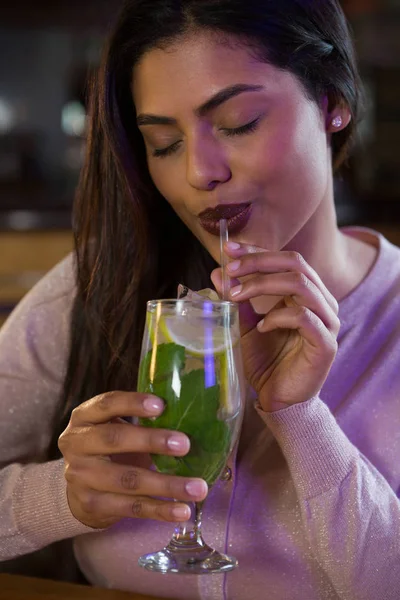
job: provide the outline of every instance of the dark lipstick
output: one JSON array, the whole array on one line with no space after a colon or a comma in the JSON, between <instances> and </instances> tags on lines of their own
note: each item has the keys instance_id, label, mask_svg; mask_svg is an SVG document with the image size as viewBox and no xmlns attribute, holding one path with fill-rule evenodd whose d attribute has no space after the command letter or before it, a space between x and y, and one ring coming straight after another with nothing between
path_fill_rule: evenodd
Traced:
<instances>
[{"instance_id":1,"label":"dark lipstick","mask_svg":"<svg viewBox=\"0 0 400 600\"><path fill-rule=\"evenodd\" d=\"M238 233L244 229L250 217L251 209L251 204L247 203L243 203L239 204L221 204L213 208L208 208L199 215L200 225L209 233L218 237L220 233L220 227L219 223L221 219L226 219L229 234L233 235Z\"/></svg>"}]
</instances>

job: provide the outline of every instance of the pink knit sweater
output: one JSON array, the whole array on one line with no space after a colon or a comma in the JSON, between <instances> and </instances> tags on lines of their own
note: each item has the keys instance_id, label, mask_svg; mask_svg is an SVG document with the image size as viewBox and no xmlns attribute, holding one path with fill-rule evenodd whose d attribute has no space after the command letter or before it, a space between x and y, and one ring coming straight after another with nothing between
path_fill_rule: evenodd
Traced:
<instances>
[{"instance_id":1,"label":"pink knit sweater","mask_svg":"<svg viewBox=\"0 0 400 600\"><path fill-rule=\"evenodd\" d=\"M379 246L379 257L365 281L340 303L341 328L338 355L319 397L272 414L262 413L249 398L238 456L231 459L232 480L219 482L210 492L204 515L204 535L209 544L237 556L240 568L226 575L200 576L153 575L136 566L140 554L158 549L169 540L173 525L127 518L104 531L94 531L75 520L68 507L62 460L45 462L52 420L57 410L68 351L68 324L74 293L73 273L71 256L55 268L25 297L0 332L0 561L37 550L59 539L74 538L75 555L84 574L93 584L166 597L212 600L248 600L264 598L270 600L400 600L400 502L397 497L400 486L400 250L370 230L356 229L349 232Z\"/></svg>"}]
</instances>

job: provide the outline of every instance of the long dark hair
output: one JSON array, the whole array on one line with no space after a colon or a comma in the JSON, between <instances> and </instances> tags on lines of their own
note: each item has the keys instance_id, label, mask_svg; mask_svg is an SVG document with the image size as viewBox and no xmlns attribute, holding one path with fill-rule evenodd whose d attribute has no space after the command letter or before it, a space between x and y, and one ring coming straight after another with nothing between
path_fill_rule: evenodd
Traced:
<instances>
[{"instance_id":1,"label":"long dark hair","mask_svg":"<svg viewBox=\"0 0 400 600\"><path fill-rule=\"evenodd\" d=\"M209 275L216 263L180 220L152 183L147 166L143 141L135 122L136 115L130 87L133 67L145 53L156 47L164 47L191 30L201 29L235 38L257 54L260 59L297 76L309 98L318 103L326 93L332 105L343 101L350 108L353 120L345 130L332 136L333 168L339 167L348 154L360 113L361 86L346 20L337 0L126 0L107 43L96 79L90 86L90 126L85 164L81 176L73 212L78 293L72 310L70 351L62 398L62 413L55 428L49 455L57 456L57 438L67 424L73 408L96 394L115 389L135 390L146 301L151 298L174 297L179 281L193 288L210 287Z\"/></svg>"}]
</instances>

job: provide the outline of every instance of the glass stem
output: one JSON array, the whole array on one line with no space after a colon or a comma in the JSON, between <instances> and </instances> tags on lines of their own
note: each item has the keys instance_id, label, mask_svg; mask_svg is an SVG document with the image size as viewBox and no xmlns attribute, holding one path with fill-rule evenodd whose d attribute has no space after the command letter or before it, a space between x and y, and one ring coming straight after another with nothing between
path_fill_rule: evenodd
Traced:
<instances>
[{"instance_id":1,"label":"glass stem","mask_svg":"<svg viewBox=\"0 0 400 600\"><path fill-rule=\"evenodd\" d=\"M202 517L204 501L194 503L194 511L192 511L192 522L181 523L176 526L172 539L170 543L174 548L203 547L206 545L202 537L201 529L202 521Z\"/></svg>"},{"instance_id":2,"label":"glass stem","mask_svg":"<svg viewBox=\"0 0 400 600\"><path fill-rule=\"evenodd\" d=\"M194 529L196 536L197 539L202 539L201 531L202 525L202 518L204 501L200 502L196 502L195 505L195 512Z\"/></svg>"}]
</instances>

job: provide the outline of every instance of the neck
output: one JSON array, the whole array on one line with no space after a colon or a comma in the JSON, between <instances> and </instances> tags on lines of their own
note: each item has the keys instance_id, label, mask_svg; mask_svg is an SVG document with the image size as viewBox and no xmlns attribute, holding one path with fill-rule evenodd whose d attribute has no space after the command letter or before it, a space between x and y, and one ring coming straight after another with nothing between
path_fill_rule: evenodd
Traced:
<instances>
[{"instance_id":1,"label":"neck","mask_svg":"<svg viewBox=\"0 0 400 600\"><path fill-rule=\"evenodd\" d=\"M331 198L322 202L312 217L301 230L284 249L300 252L309 265L317 272L326 286L339 302L364 280L376 257L376 248L362 241L343 233L338 229L333 198L333 193Z\"/></svg>"}]
</instances>

